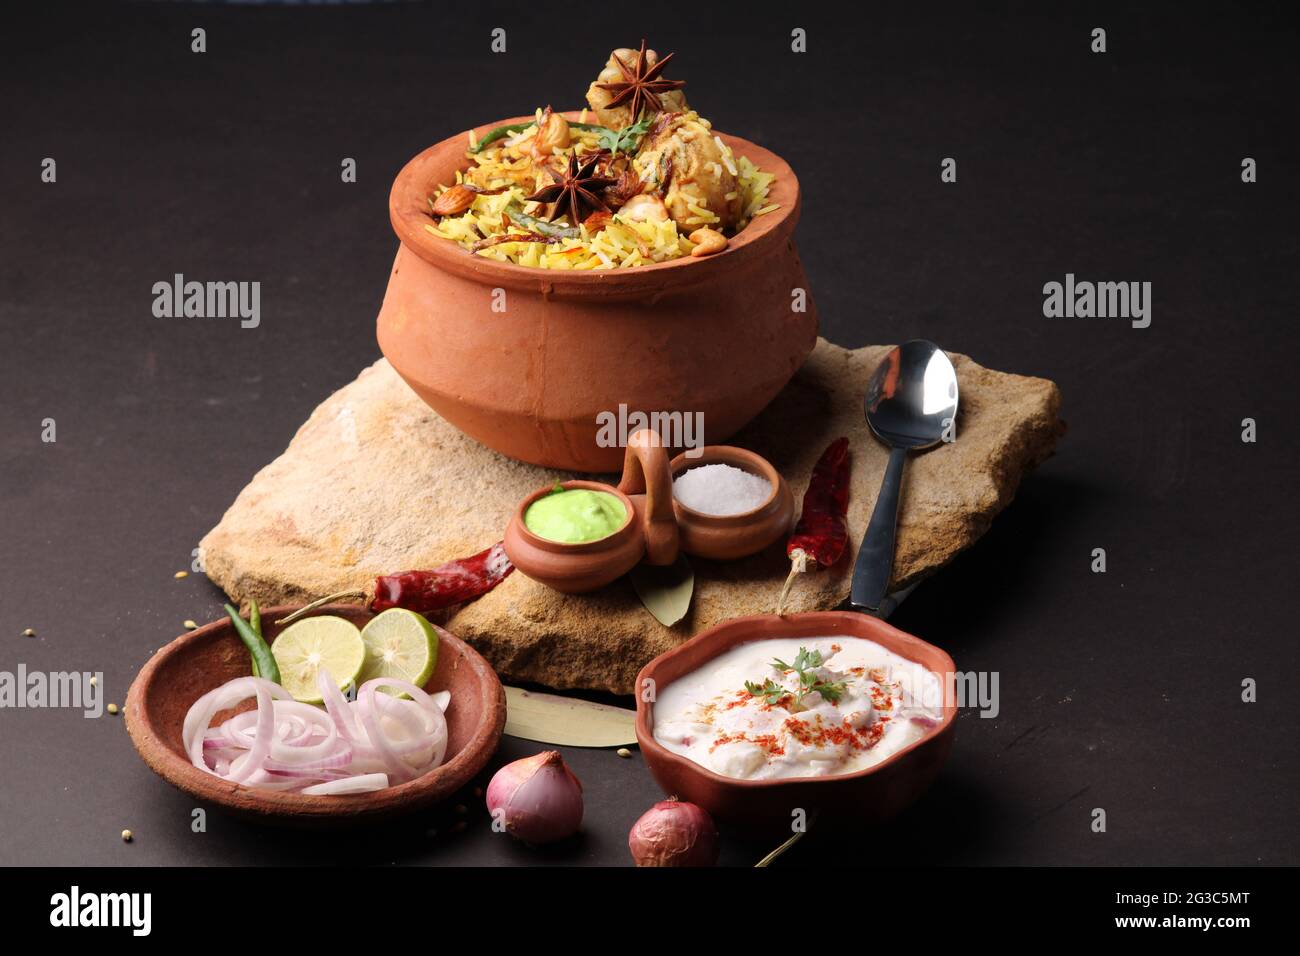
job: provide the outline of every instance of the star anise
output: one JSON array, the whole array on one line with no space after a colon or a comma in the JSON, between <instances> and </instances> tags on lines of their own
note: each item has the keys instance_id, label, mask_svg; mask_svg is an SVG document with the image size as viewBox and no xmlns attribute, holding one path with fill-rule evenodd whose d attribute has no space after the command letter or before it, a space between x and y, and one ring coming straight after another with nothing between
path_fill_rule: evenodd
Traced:
<instances>
[{"instance_id":1,"label":"star anise","mask_svg":"<svg viewBox=\"0 0 1300 956\"><path fill-rule=\"evenodd\" d=\"M648 64L646 41L643 37L635 64L630 66L615 54L613 58L624 76L624 82L597 83L598 87L614 94L606 109L611 109L626 104L630 104L630 113L633 123L641 116L642 109L648 108L652 114L664 110L659 94L684 87L685 81L669 80L659 78L665 66L674 57L672 53L659 59L652 65Z\"/></svg>"},{"instance_id":2,"label":"star anise","mask_svg":"<svg viewBox=\"0 0 1300 956\"><path fill-rule=\"evenodd\" d=\"M576 155L570 155L567 171L561 173L547 167L555 182L524 198L530 201L553 204L549 218L554 221L567 214L571 224L575 226L586 218L591 212L608 208L596 191L615 183L615 179L594 175L601 158L597 155L580 168Z\"/></svg>"}]
</instances>

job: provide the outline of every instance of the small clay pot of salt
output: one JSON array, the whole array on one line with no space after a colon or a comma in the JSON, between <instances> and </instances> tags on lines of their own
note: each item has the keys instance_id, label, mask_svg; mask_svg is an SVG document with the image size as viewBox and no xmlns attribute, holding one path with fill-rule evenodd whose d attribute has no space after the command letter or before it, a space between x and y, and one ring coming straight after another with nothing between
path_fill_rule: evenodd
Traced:
<instances>
[{"instance_id":1,"label":"small clay pot of salt","mask_svg":"<svg viewBox=\"0 0 1300 956\"><path fill-rule=\"evenodd\" d=\"M704 447L695 458L682 453L671 461L674 484L674 505L682 550L693 555L714 560L732 560L756 554L788 534L793 527L795 506L793 495L784 479L766 459L750 451L732 446L717 445Z\"/></svg>"}]
</instances>

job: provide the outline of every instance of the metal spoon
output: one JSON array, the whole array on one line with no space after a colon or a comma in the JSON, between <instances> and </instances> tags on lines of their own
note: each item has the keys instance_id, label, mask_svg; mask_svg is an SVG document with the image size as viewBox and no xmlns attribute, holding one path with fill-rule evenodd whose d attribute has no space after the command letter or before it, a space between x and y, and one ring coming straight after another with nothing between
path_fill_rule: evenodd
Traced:
<instances>
[{"instance_id":1,"label":"metal spoon","mask_svg":"<svg viewBox=\"0 0 1300 956\"><path fill-rule=\"evenodd\" d=\"M947 355L936 344L918 338L891 349L874 372L865 397L865 416L871 431L892 448L881 489L857 559L852 580L851 603L856 610L877 611L885 598L892 571L895 549L895 532L904 465L909 451L933 445L956 432L953 428L958 408L958 390L955 371Z\"/></svg>"}]
</instances>

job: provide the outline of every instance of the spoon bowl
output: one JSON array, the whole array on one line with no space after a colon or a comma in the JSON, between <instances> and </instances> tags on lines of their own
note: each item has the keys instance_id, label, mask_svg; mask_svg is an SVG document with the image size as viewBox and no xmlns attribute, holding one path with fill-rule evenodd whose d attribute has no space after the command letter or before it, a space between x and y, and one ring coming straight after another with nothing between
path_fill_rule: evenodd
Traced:
<instances>
[{"instance_id":1,"label":"spoon bowl","mask_svg":"<svg viewBox=\"0 0 1300 956\"><path fill-rule=\"evenodd\" d=\"M868 386L864 402L865 417L873 433L891 447L918 449L937 444L950 429L957 413L958 393L955 369L947 355L936 344L923 340L913 340L891 349L876 369Z\"/></svg>"}]
</instances>

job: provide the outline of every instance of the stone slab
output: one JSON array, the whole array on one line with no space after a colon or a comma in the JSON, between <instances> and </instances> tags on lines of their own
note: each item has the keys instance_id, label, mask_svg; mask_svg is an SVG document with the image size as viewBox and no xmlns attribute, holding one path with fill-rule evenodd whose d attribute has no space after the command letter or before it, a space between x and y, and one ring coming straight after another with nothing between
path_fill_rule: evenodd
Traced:
<instances>
[{"instance_id":1,"label":"stone slab","mask_svg":"<svg viewBox=\"0 0 1300 956\"><path fill-rule=\"evenodd\" d=\"M379 574L430 566L478 551L501 538L512 508L531 490L569 475L507 459L463 435L427 408L382 358L318 406L282 455L259 472L200 544L208 576L236 600L255 598L265 605L297 602L367 583ZM665 629L645 611L626 579L590 595L561 595L515 572L492 593L451 613L445 625L479 649L505 680L630 694L636 672L646 661L699 631L733 616L772 611L789 566L781 542L762 554L738 562L718 563L693 558L697 582L692 611L680 625ZM954 353L961 398L957 441L913 456L908 466L898 530L894 588L904 588L938 569L980 537L1013 496L1026 472L1050 455L1061 432L1059 389L1048 380L993 371ZM882 479L888 451L870 435L860 410L864 387L887 346L848 350L821 340L805 366L766 410L730 442L764 454L787 479L800 502L816 457L838 435L850 436L853 458L849 519L853 548L837 567L800 576L786 605L790 611L833 609L846 598L852 562Z\"/></svg>"}]
</instances>

